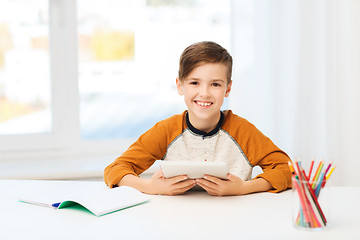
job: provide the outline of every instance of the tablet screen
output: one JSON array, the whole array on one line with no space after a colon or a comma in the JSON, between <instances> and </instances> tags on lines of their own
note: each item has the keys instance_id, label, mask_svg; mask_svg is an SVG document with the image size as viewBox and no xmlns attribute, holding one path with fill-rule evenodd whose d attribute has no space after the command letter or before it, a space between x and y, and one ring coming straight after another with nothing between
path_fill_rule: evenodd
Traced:
<instances>
[{"instance_id":1,"label":"tablet screen","mask_svg":"<svg viewBox=\"0 0 360 240\"><path fill-rule=\"evenodd\" d=\"M160 162L160 167L162 170L165 178L173 177L180 175L187 175L190 179L201 178L206 174L214 176L219 178L226 179L229 172L227 164L224 162L219 162L197 161L180 161L164 160Z\"/></svg>"}]
</instances>

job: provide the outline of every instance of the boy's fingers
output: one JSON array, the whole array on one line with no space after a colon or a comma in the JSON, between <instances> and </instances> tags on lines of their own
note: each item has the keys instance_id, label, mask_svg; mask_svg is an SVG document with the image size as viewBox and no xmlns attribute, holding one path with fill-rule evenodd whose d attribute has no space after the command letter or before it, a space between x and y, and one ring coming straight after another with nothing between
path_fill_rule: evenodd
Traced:
<instances>
[{"instance_id":1,"label":"boy's fingers","mask_svg":"<svg viewBox=\"0 0 360 240\"><path fill-rule=\"evenodd\" d=\"M178 192L183 192L187 191L196 185L196 181L194 180L188 180L186 181L181 183L178 189L180 191Z\"/></svg>"},{"instance_id":2,"label":"boy's fingers","mask_svg":"<svg viewBox=\"0 0 360 240\"><path fill-rule=\"evenodd\" d=\"M215 189L216 186L218 186L214 183L213 182L202 179L197 179L196 181L198 185L204 188L205 190L205 188L208 189Z\"/></svg>"},{"instance_id":3,"label":"boy's fingers","mask_svg":"<svg viewBox=\"0 0 360 240\"><path fill-rule=\"evenodd\" d=\"M168 179L170 180L172 184L182 181L186 180L189 178L185 175L178 175L180 176L176 176Z\"/></svg>"},{"instance_id":4,"label":"boy's fingers","mask_svg":"<svg viewBox=\"0 0 360 240\"><path fill-rule=\"evenodd\" d=\"M222 181L218 178L210 175L204 175L204 177L203 178L214 183L218 184Z\"/></svg>"},{"instance_id":5,"label":"boy's fingers","mask_svg":"<svg viewBox=\"0 0 360 240\"><path fill-rule=\"evenodd\" d=\"M216 192L216 190L202 183L198 182L196 183L201 187L208 193L211 195L217 195Z\"/></svg>"},{"instance_id":6,"label":"boy's fingers","mask_svg":"<svg viewBox=\"0 0 360 240\"><path fill-rule=\"evenodd\" d=\"M196 180L190 179L187 180L179 182L176 184L178 188L186 188L193 185L196 185Z\"/></svg>"},{"instance_id":7,"label":"boy's fingers","mask_svg":"<svg viewBox=\"0 0 360 240\"><path fill-rule=\"evenodd\" d=\"M173 186L175 188L168 194L172 195L175 195L182 194L187 191L189 190L196 185L195 180L187 180L180 182Z\"/></svg>"},{"instance_id":8,"label":"boy's fingers","mask_svg":"<svg viewBox=\"0 0 360 240\"><path fill-rule=\"evenodd\" d=\"M203 183L199 181L197 181L197 184L205 190L208 194L216 196L220 196L222 195L217 187L219 186L215 184L208 181L207 180L206 184ZM208 185L209 184L211 185Z\"/></svg>"}]
</instances>

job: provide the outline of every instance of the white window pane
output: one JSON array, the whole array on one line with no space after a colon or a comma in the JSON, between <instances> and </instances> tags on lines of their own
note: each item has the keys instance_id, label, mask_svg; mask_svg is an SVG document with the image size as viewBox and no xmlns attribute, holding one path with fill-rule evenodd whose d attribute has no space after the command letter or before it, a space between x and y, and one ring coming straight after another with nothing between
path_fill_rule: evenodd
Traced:
<instances>
[{"instance_id":1,"label":"white window pane","mask_svg":"<svg viewBox=\"0 0 360 240\"><path fill-rule=\"evenodd\" d=\"M2 0L0 10L0 135L36 133L42 133L51 131L50 90L49 65L49 56L48 5L48 1L44 0L30 1Z\"/></svg>"},{"instance_id":2,"label":"white window pane","mask_svg":"<svg viewBox=\"0 0 360 240\"><path fill-rule=\"evenodd\" d=\"M81 99L80 112L82 136L87 139L112 138L135 138L148 129L158 121L174 114L180 113L186 109L182 97L178 95L175 84L178 68L178 61L182 50L190 44L198 41L209 40L216 41L230 50L230 1L187 0L189 1L139 0L128 1L110 0L98 1L78 0L79 62L79 86Z\"/></svg>"}]
</instances>

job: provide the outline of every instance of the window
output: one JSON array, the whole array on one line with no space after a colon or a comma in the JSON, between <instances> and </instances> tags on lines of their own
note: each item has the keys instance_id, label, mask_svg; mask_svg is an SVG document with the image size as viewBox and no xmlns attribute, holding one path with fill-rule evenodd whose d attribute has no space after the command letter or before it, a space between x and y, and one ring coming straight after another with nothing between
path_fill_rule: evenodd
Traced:
<instances>
[{"instance_id":1,"label":"window","mask_svg":"<svg viewBox=\"0 0 360 240\"><path fill-rule=\"evenodd\" d=\"M182 98L178 96L175 84L175 79L177 75L179 56L186 46L196 41L209 40L216 41L228 47L230 46L230 1L179 1L149 0L117 1L119 0L96 1L78 0L79 69L79 83L81 102L80 108L81 130L82 137L86 139L119 138L136 138L158 121L177 113L181 113L185 108Z\"/></svg>"},{"instance_id":2,"label":"window","mask_svg":"<svg viewBox=\"0 0 360 240\"><path fill-rule=\"evenodd\" d=\"M50 63L49 54L48 8L47 1L9 1L3 1L0 11L0 135L8 135L51 132L52 127L51 114Z\"/></svg>"},{"instance_id":3,"label":"window","mask_svg":"<svg viewBox=\"0 0 360 240\"><path fill-rule=\"evenodd\" d=\"M175 85L179 57L184 48L193 42L205 40L214 40L230 50L230 1L181 0L106 0L102 1L88 0L64 0L60 1L52 0L14 1L7 0L0 10L0 150L51 149L69 149L100 141L115 142L124 139L134 139L158 121L174 114L182 112L185 108L182 98L177 93Z\"/></svg>"}]
</instances>

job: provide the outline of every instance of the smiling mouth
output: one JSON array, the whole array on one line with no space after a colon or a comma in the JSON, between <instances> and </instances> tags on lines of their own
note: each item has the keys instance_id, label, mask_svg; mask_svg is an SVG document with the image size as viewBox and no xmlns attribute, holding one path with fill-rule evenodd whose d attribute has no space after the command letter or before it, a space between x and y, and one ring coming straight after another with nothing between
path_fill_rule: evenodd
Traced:
<instances>
[{"instance_id":1,"label":"smiling mouth","mask_svg":"<svg viewBox=\"0 0 360 240\"><path fill-rule=\"evenodd\" d=\"M198 101L194 101L196 104L202 107L207 107L213 104L212 102L206 102Z\"/></svg>"}]
</instances>

